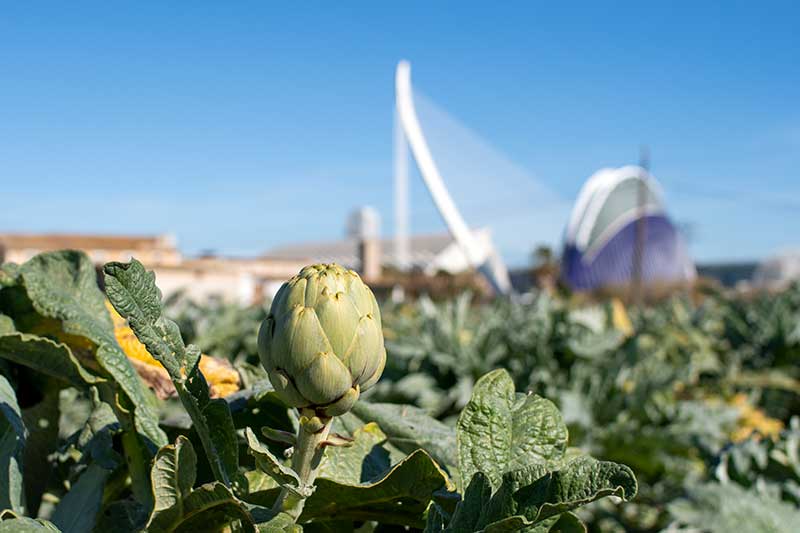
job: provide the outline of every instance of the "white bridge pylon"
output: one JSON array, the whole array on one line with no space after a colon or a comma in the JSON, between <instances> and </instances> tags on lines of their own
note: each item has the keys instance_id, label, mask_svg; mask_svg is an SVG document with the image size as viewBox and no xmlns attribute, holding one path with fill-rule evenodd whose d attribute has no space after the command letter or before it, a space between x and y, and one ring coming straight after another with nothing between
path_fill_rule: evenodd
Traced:
<instances>
[{"instance_id":1,"label":"white bridge pylon","mask_svg":"<svg viewBox=\"0 0 800 533\"><path fill-rule=\"evenodd\" d=\"M398 123L395 128L395 198L396 234L395 241L397 260L401 267L407 267L409 250L408 239L408 181L405 142L407 140L424 182L451 235L461 248L471 266L481 272L491 284L495 291L501 294L508 294L512 291L507 269L496 250L485 247L477 240L461 215L446 187L423 134L414 105L411 81L410 64L406 61L399 61L396 71L396 115Z\"/></svg>"}]
</instances>

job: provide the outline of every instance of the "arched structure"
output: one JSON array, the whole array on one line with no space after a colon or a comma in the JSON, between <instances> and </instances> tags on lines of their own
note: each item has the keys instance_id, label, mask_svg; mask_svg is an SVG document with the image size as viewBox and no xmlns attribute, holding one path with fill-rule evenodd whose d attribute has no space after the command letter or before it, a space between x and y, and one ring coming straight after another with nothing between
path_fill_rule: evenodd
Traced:
<instances>
[{"instance_id":1,"label":"arched structure","mask_svg":"<svg viewBox=\"0 0 800 533\"><path fill-rule=\"evenodd\" d=\"M603 169L595 173L584 185L573 208L565 233L562 263L562 279L575 290L590 290L602 287L625 285L632 281L637 271L644 283L689 281L696 276L695 266L689 256L683 239L666 213L660 187L651 175L637 165L613 169Z\"/></svg>"},{"instance_id":2,"label":"arched structure","mask_svg":"<svg viewBox=\"0 0 800 533\"><path fill-rule=\"evenodd\" d=\"M420 125L414 105L410 71L410 63L401 60L396 69L396 113L397 123L395 129L395 200L396 222L396 254L400 263L408 256L408 186L406 140L425 184L450 233L462 249L470 264L483 274L497 292L503 294L511 293L511 286L507 270L496 250L485 248L473 234L458 210L443 181Z\"/></svg>"}]
</instances>

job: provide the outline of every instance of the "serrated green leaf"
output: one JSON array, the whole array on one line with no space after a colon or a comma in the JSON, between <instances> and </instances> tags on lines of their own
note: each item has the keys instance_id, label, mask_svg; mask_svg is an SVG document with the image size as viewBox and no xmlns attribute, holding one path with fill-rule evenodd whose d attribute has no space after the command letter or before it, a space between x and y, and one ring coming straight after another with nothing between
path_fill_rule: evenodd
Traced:
<instances>
[{"instance_id":1,"label":"serrated green leaf","mask_svg":"<svg viewBox=\"0 0 800 533\"><path fill-rule=\"evenodd\" d=\"M350 411L364 422L376 422L392 444L399 449L407 453L411 453L418 449L426 450L436 461L445 466L456 466L457 462L455 431L450 427L431 417L421 409L412 406L402 405L374 403L359 400Z\"/></svg>"},{"instance_id":2,"label":"serrated green leaf","mask_svg":"<svg viewBox=\"0 0 800 533\"><path fill-rule=\"evenodd\" d=\"M521 514L534 522L575 509L581 506L607 496L617 496L627 501L635 496L637 489L636 479L628 466L606 461L599 461L590 457L580 457L571 461L561 469L548 473L531 483L526 479L522 482L511 473L504 477L503 481L515 485L512 498L516 506L515 514Z\"/></svg>"},{"instance_id":3,"label":"serrated green leaf","mask_svg":"<svg viewBox=\"0 0 800 533\"><path fill-rule=\"evenodd\" d=\"M460 415L457 426L457 440L460 480L460 487L464 487L476 472L482 472L487 475L493 487L498 485L505 472L532 464L543 464L562 457L567 443L567 429L558 410L552 402L535 395L524 396L519 400L514 389L514 383L506 370L498 369L485 375L476 383L472 397Z\"/></svg>"},{"instance_id":4,"label":"serrated green leaf","mask_svg":"<svg viewBox=\"0 0 800 533\"><path fill-rule=\"evenodd\" d=\"M107 263L104 268L107 296L118 313L126 319L139 340L146 346L148 352L164 366L174 380L183 380L196 367L200 354L196 348L187 349L183 342L177 325L172 321L162 316L161 292L156 285L154 272L146 270L142 264L135 259L128 263Z\"/></svg>"},{"instance_id":5,"label":"serrated green leaf","mask_svg":"<svg viewBox=\"0 0 800 533\"><path fill-rule=\"evenodd\" d=\"M102 503L103 493L110 471L95 464L91 464L80 476L78 480L60 501L53 514L52 521L63 533L90 533L94 528Z\"/></svg>"},{"instance_id":6,"label":"serrated green leaf","mask_svg":"<svg viewBox=\"0 0 800 533\"><path fill-rule=\"evenodd\" d=\"M23 489L23 470L24 450L28 432L23 422L21 412L13 389L8 381L4 376L0 375L0 419L0 506L5 509L10 509L18 513L25 513L25 497Z\"/></svg>"},{"instance_id":7,"label":"serrated green leaf","mask_svg":"<svg viewBox=\"0 0 800 533\"><path fill-rule=\"evenodd\" d=\"M195 429L202 443L209 463L216 479L228 486L238 478L238 450L233 422L228 405L224 400L210 400L208 386L198 367L200 352L195 346L185 346L176 324L162 316L161 294L155 283L155 275L144 268L142 264L134 259L129 264L109 263L104 268L107 295L113 306L128 322L139 340L144 343L148 350L167 370L184 407L191 417Z\"/></svg>"},{"instance_id":8,"label":"serrated green leaf","mask_svg":"<svg viewBox=\"0 0 800 533\"><path fill-rule=\"evenodd\" d=\"M281 485L287 485L294 488L299 488L301 484L300 480L296 473L289 467L284 464L261 443L250 428L246 428L245 433L249 449L249 453L257 458L257 466Z\"/></svg>"}]
</instances>

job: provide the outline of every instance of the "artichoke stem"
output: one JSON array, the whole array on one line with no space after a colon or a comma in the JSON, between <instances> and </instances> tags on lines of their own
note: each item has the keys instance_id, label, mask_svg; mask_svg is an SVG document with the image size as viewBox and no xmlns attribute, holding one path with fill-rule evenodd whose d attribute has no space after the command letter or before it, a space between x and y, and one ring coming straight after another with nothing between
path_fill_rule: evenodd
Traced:
<instances>
[{"instance_id":1,"label":"artichoke stem","mask_svg":"<svg viewBox=\"0 0 800 533\"><path fill-rule=\"evenodd\" d=\"M329 417L323 420L316 417L311 418L301 417L296 443L292 457L292 467L300 479L302 495L287 488L283 488L273 507L275 512L284 512L292 516L296 522L301 515L306 498L314 484L323 455L325 447L321 444L328 439L333 419ZM322 425L320 430L320 421Z\"/></svg>"}]
</instances>

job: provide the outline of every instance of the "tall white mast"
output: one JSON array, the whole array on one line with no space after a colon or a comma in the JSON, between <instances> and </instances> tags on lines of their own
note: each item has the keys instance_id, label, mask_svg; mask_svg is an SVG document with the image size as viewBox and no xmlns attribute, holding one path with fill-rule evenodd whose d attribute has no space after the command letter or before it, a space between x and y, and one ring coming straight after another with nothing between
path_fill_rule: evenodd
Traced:
<instances>
[{"instance_id":1,"label":"tall white mast","mask_svg":"<svg viewBox=\"0 0 800 533\"><path fill-rule=\"evenodd\" d=\"M483 274L498 293L506 294L512 291L506 268L498 254L493 250L487 250L477 242L457 208L445 185L430 151L420 125L413 102L413 95L411 87L410 64L406 61L399 61L396 72L396 101L398 122L407 140L424 181L438 210L443 218L451 234L463 251L469 263ZM407 203L407 195L402 200Z\"/></svg>"},{"instance_id":2,"label":"tall white mast","mask_svg":"<svg viewBox=\"0 0 800 533\"><path fill-rule=\"evenodd\" d=\"M408 196L408 153L406 141L398 115L396 110L394 116L394 191L395 237L394 243L396 266L400 271L406 271L410 266L409 219Z\"/></svg>"}]
</instances>

